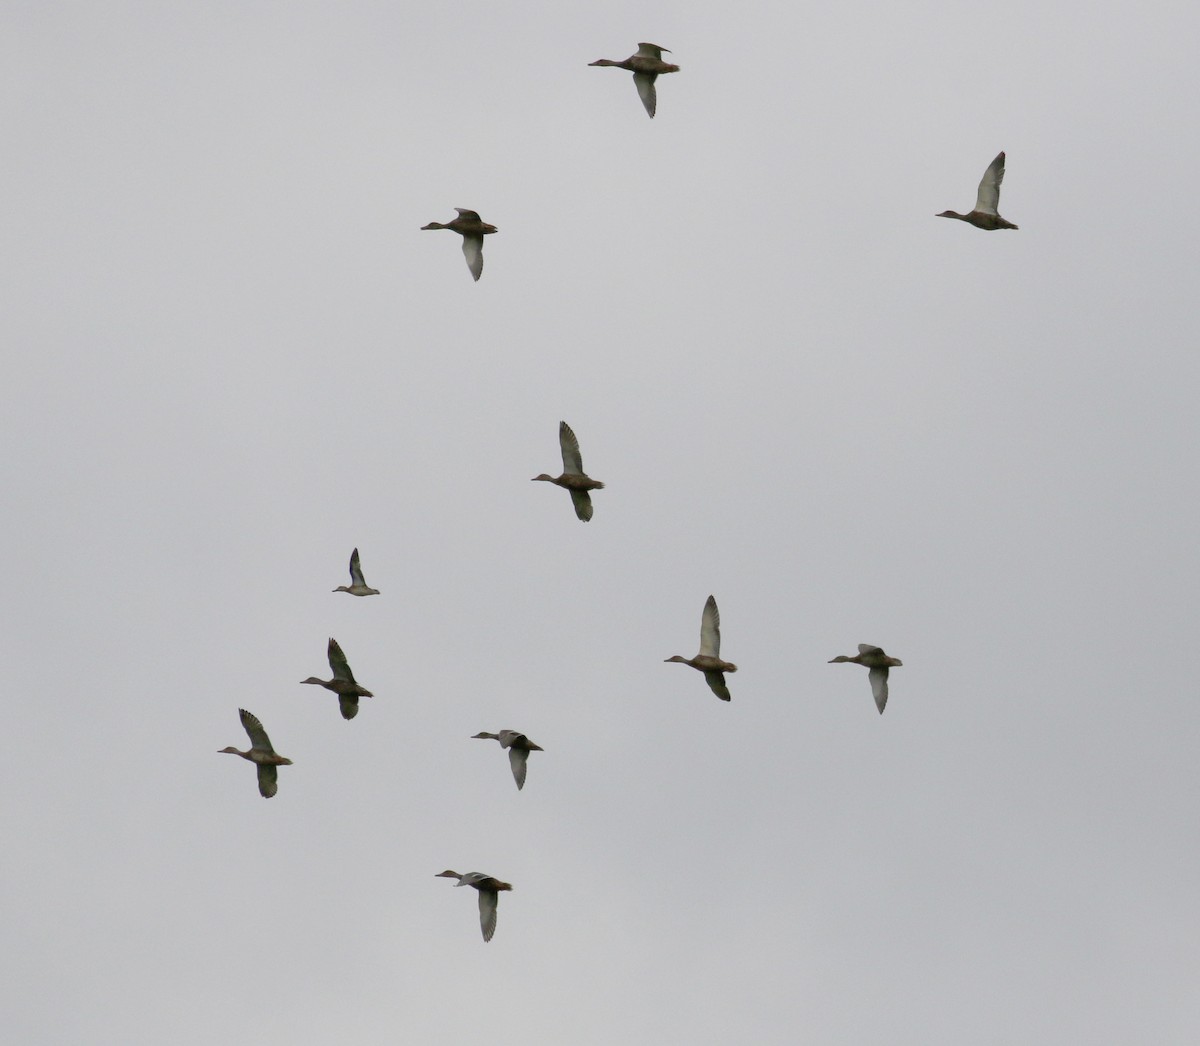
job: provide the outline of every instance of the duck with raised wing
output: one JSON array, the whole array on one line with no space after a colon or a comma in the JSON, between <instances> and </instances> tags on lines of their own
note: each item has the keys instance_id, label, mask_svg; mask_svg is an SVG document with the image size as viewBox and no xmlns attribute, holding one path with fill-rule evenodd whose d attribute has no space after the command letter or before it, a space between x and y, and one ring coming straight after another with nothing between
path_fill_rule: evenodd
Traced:
<instances>
[{"instance_id":1,"label":"duck with raised wing","mask_svg":"<svg viewBox=\"0 0 1200 1046\"><path fill-rule=\"evenodd\" d=\"M349 565L349 569L351 580L351 586L340 586L331 591L336 592L346 592L355 596L367 596L375 594L380 594L379 591L366 585L360 562L359 550L355 548L352 552Z\"/></svg>"},{"instance_id":2,"label":"duck with raised wing","mask_svg":"<svg viewBox=\"0 0 1200 1046\"><path fill-rule=\"evenodd\" d=\"M725 684L724 673L732 673L737 671L736 665L720 659L720 621L719 612L714 597L710 595L705 604L702 614L700 650L696 657L690 659L677 655L665 659L665 663L675 662L686 664L702 672L710 688L721 700L730 701L731 695Z\"/></svg>"},{"instance_id":3,"label":"duck with raised wing","mask_svg":"<svg viewBox=\"0 0 1200 1046\"><path fill-rule=\"evenodd\" d=\"M656 91L655 82L659 74L678 72L681 67L663 61L661 55L671 51L651 43L639 43L637 53L622 61L600 59L588 64L589 66L616 67L632 72L636 88L643 105L650 118L655 117L656 107Z\"/></svg>"},{"instance_id":4,"label":"duck with raised wing","mask_svg":"<svg viewBox=\"0 0 1200 1046\"><path fill-rule=\"evenodd\" d=\"M335 639L331 637L328 642L327 656L334 677L328 681L311 676L300 683L319 685L337 694L343 719L349 720L357 716L360 697L373 697L372 693L357 683L342 649Z\"/></svg>"},{"instance_id":5,"label":"duck with raised wing","mask_svg":"<svg viewBox=\"0 0 1200 1046\"><path fill-rule=\"evenodd\" d=\"M463 237L462 248L469 269L475 281L479 281L483 267L483 236L498 232L498 228L482 221L477 211L459 208L455 208L458 214L457 218L448 223L432 222L422 227L422 231L445 229L458 233Z\"/></svg>"},{"instance_id":6,"label":"duck with raised wing","mask_svg":"<svg viewBox=\"0 0 1200 1046\"><path fill-rule=\"evenodd\" d=\"M514 730L503 729L498 733L481 732L471 736L475 739L496 739L501 747L509 749L509 758L512 774L519 790L523 789L526 777L528 753L532 751L545 751L541 747L530 741L527 736Z\"/></svg>"},{"instance_id":7,"label":"duck with raised wing","mask_svg":"<svg viewBox=\"0 0 1200 1046\"><path fill-rule=\"evenodd\" d=\"M547 481L569 490L577 516L580 521L590 521L593 515L593 508L588 491L604 488L604 483L587 476L583 469L578 440L570 427L565 421L561 421L559 431L560 447L564 472L556 478L544 473L534 477L531 481Z\"/></svg>"},{"instance_id":8,"label":"duck with raised wing","mask_svg":"<svg viewBox=\"0 0 1200 1046\"><path fill-rule=\"evenodd\" d=\"M257 769L257 776L260 795L265 798L272 798L277 793L277 767L283 765L293 765L292 760L276 753L260 720L251 713L243 709L239 709L240 720L251 742L251 748L244 752L232 746L220 750L218 754L235 754L254 763Z\"/></svg>"},{"instance_id":9,"label":"duck with raised wing","mask_svg":"<svg viewBox=\"0 0 1200 1046\"><path fill-rule=\"evenodd\" d=\"M974 209L966 214L960 214L952 210L943 211L936 216L958 219L984 230L1010 229L1017 230L1018 226L1002 218L998 212L998 204L1000 187L1004 177L1006 156L1002 150L995 158L986 170L978 187L976 203Z\"/></svg>"},{"instance_id":10,"label":"duck with raised wing","mask_svg":"<svg viewBox=\"0 0 1200 1046\"><path fill-rule=\"evenodd\" d=\"M869 678L873 694L879 713L883 714L888 698L888 677L890 668L903 666L903 662L896 658L890 657L879 647L867 644L858 644L858 656L839 655L827 663L852 663L864 666L869 668Z\"/></svg>"},{"instance_id":11,"label":"duck with raised wing","mask_svg":"<svg viewBox=\"0 0 1200 1046\"><path fill-rule=\"evenodd\" d=\"M485 942L490 941L494 935L497 917L498 893L504 891L511 891L513 887L481 872L473 872L461 874L451 870L445 870L434 877L445 877L459 879L455 887L470 886L477 890L482 934Z\"/></svg>"}]
</instances>

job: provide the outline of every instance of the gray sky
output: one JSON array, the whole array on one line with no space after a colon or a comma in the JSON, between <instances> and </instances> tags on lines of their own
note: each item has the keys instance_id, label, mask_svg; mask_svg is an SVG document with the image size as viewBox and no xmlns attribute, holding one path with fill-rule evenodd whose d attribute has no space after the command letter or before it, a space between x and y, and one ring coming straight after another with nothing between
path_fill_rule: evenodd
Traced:
<instances>
[{"instance_id":1,"label":"gray sky","mask_svg":"<svg viewBox=\"0 0 1200 1046\"><path fill-rule=\"evenodd\" d=\"M1200 1025L1196 687L1174 653L1194 641L1197 576L1196 240L1186 178L1196 168L1197 10L1189 5L713 4L499 5L495 4L6 4L0 12L5 330L4 408L10 740L0 773L6 831L0 1007L12 1043L395 1043L1193 1043ZM662 659L696 652L701 605L711 591L720 604L733 703L717 702L698 673ZM576 522L566 493L528 479L558 468L558 420L572 424L599 491L591 524ZM586 63L631 55L640 39L668 46L683 71L660 80L658 118L647 120L628 74ZM237 707L257 713L285 756L277 798L260 800L249 764L214 753L244 743ZM1000 211L1021 231L985 233L933 215L971 207L978 178L999 149L1009 153ZM297 681L324 673L331 634L375 697L347 724L331 695ZM454 235L418 231L460 205L498 226L473 285ZM825 663L862 641L901 657L886 715L876 714L863 668ZM447 866L507 879L494 941L480 941L474 894L433 876ZM501 750L471 733L518 728L542 745L518 794ZM378 599L333 595L355 544Z\"/></svg>"}]
</instances>

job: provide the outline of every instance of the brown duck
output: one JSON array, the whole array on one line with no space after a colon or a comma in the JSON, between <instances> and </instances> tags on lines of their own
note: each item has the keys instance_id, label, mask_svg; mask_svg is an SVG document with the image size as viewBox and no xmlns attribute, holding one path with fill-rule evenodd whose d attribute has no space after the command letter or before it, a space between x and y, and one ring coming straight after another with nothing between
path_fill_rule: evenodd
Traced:
<instances>
[{"instance_id":1,"label":"brown duck","mask_svg":"<svg viewBox=\"0 0 1200 1046\"><path fill-rule=\"evenodd\" d=\"M355 596L363 597L375 594L380 594L378 590L372 588L367 585L361 568L359 552L356 547L352 552L349 564L349 570L352 584L348 586L343 585L336 588L332 592L346 592Z\"/></svg>"},{"instance_id":2,"label":"brown duck","mask_svg":"<svg viewBox=\"0 0 1200 1046\"><path fill-rule=\"evenodd\" d=\"M859 653L855 656L839 655L827 663L853 663L869 668L869 679L876 704L880 715L884 712L888 698L888 677L890 667L902 667L903 661L887 655L882 648L867 644L858 644Z\"/></svg>"},{"instance_id":3,"label":"brown duck","mask_svg":"<svg viewBox=\"0 0 1200 1046\"><path fill-rule=\"evenodd\" d=\"M684 663L702 672L711 690L723 701L731 701L731 695L725 684L724 673L732 673L737 671L736 665L720 659L720 616L714 597L710 595L705 604L702 615L700 650L696 657L689 659L676 654L665 661L670 662Z\"/></svg>"},{"instance_id":4,"label":"brown duck","mask_svg":"<svg viewBox=\"0 0 1200 1046\"><path fill-rule=\"evenodd\" d=\"M459 879L455 887L468 886L474 887L478 892L478 900L482 935L485 942L490 941L494 934L496 926L498 901L498 892L513 890L512 885L480 872L458 873L452 870L446 870L434 876Z\"/></svg>"},{"instance_id":5,"label":"brown duck","mask_svg":"<svg viewBox=\"0 0 1200 1046\"><path fill-rule=\"evenodd\" d=\"M655 82L659 74L678 72L681 67L662 61L662 52L671 53L666 49L651 43L639 43L637 53L622 61L600 59L588 64L590 66L615 67L631 71L640 98L650 118L655 117L656 107L656 91Z\"/></svg>"},{"instance_id":6,"label":"brown duck","mask_svg":"<svg viewBox=\"0 0 1200 1046\"><path fill-rule=\"evenodd\" d=\"M498 232L498 228L482 221L477 211L459 208L455 208L458 214L457 218L448 223L432 222L422 227L422 231L445 229L458 233L463 237L462 248L469 269L475 281L479 281L483 267L483 236Z\"/></svg>"},{"instance_id":7,"label":"brown duck","mask_svg":"<svg viewBox=\"0 0 1200 1046\"><path fill-rule=\"evenodd\" d=\"M942 212L935 216L953 218L967 222L980 229L991 231L999 229L1018 229L1018 226L1007 221L998 214L998 203L1000 187L1005 173L1005 154L1002 150L992 162L987 169L978 187L976 204L973 210L966 214L960 214L952 210Z\"/></svg>"},{"instance_id":8,"label":"brown duck","mask_svg":"<svg viewBox=\"0 0 1200 1046\"><path fill-rule=\"evenodd\" d=\"M319 685L337 694L339 698L340 711L344 719L350 720L358 714L359 697L373 697L372 692L357 684L344 653L335 639L331 637L328 642L327 655L334 678L325 680L310 676L300 683Z\"/></svg>"},{"instance_id":9,"label":"brown duck","mask_svg":"<svg viewBox=\"0 0 1200 1046\"><path fill-rule=\"evenodd\" d=\"M240 720L251 742L251 748L244 752L231 745L221 750L217 754L235 754L254 763L257 769L258 785L261 797L272 798L277 793L277 767L283 765L292 765L292 760L276 753L259 719L245 709L239 709Z\"/></svg>"},{"instance_id":10,"label":"brown duck","mask_svg":"<svg viewBox=\"0 0 1200 1046\"><path fill-rule=\"evenodd\" d=\"M532 481L547 481L568 490L571 496L577 517L582 521L590 521L593 515L593 508L588 491L596 489L603 489L605 483L588 477L583 469L578 440L569 425L564 421L560 421L559 438L564 472L556 478L544 473L532 478Z\"/></svg>"},{"instance_id":11,"label":"brown duck","mask_svg":"<svg viewBox=\"0 0 1200 1046\"><path fill-rule=\"evenodd\" d=\"M522 791L526 778L528 754L532 751L545 751L541 747L530 741L526 735L510 729L503 729L498 733L482 732L472 735L472 739L496 739L502 748L509 748L510 767L518 789Z\"/></svg>"}]
</instances>

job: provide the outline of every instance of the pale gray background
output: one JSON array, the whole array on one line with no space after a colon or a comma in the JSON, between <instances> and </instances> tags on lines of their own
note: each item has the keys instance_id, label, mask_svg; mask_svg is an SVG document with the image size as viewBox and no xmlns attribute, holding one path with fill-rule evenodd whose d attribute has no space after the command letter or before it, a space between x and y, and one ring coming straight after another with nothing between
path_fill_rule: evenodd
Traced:
<instances>
[{"instance_id":1,"label":"pale gray background","mask_svg":"<svg viewBox=\"0 0 1200 1046\"><path fill-rule=\"evenodd\" d=\"M2 17L6 722L1 1007L8 1043L876 1044L1192 1043L1200 1026L1195 632L1197 422L1195 4L570 4L239 3L4 3ZM605 482L591 525L576 522L566 493L528 479L558 466L559 419L579 433L587 470ZM721 606L733 704L718 703L697 673L661 660L696 653L701 605L711 591ZM270 803L257 797L252 767L215 751L245 741L236 708L258 713L290 766ZM683 72L660 80L658 118L647 120L627 73L586 64L629 55L641 39L669 46ZM1009 152L1001 210L1021 231L984 233L933 214L970 208L980 175L1000 148ZM332 696L297 681L325 671L330 634L377 697L346 724ZM418 231L459 205L498 225L476 286L452 234ZM509 879L493 942L480 941L474 894L432 876L446 866ZM862 668L824 663L866 640L905 660L881 719ZM519 728L543 745L519 794L500 749L469 734ZM377 599L333 595L356 543Z\"/></svg>"}]
</instances>

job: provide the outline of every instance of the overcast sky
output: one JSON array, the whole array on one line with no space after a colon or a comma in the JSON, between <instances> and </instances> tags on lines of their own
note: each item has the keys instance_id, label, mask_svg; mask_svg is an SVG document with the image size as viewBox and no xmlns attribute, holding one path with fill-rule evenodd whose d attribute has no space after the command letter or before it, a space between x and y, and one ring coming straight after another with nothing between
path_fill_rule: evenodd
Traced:
<instances>
[{"instance_id":1,"label":"overcast sky","mask_svg":"<svg viewBox=\"0 0 1200 1046\"><path fill-rule=\"evenodd\" d=\"M0 771L5 830L0 1004L7 1042L27 1044L848 1044L1193 1043L1200 1027L1198 691L1184 658L1196 636L1197 400L1196 9L1195 4L743 4L251 3L9 3L0 7L4 341L3 409L9 737ZM696 654L701 607L711 592L720 605L732 703L718 702L697 672L662 659ZM560 470L556 428L568 420L599 490L591 524L576 521L567 493L529 477ZM669 47L683 71L660 79L657 118L647 119L628 73L586 63L629 56L644 39ZM251 765L216 750L246 743L237 708L255 712L286 757L275 799L259 798ZM1009 158L999 211L1021 230L984 233L934 214L971 208L981 173L1002 148ZM333 696L298 680L326 674L330 635L374 696L346 723ZM453 233L419 231L459 206L498 226L474 284ZM506 879L494 941L481 941L474 892L433 876L447 867ZM862 667L825 663L866 641L902 659L881 718ZM518 794L499 746L470 734L518 728L542 746ZM378 597L335 595L354 545Z\"/></svg>"}]
</instances>

